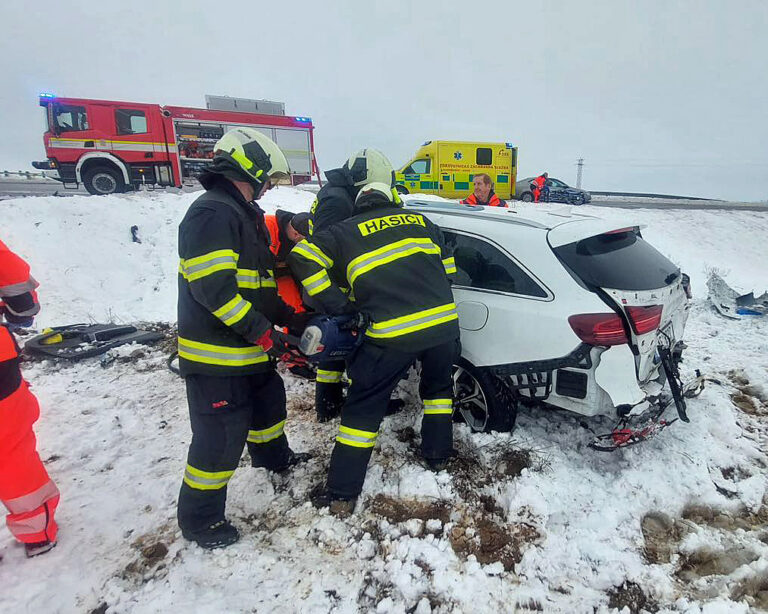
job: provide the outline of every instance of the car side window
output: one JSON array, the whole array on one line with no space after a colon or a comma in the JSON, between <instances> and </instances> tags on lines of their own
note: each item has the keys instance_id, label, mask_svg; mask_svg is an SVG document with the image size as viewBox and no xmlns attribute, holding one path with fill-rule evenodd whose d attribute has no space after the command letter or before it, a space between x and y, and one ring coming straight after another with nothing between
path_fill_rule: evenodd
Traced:
<instances>
[{"instance_id":1,"label":"car side window","mask_svg":"<svg viewBox=\"0 0 768 614\"><path fill-rule=\"evenodd\" d=\"M404 170L404 174L429 174L430 170L430 160L426 159L421 159L412 162L409 167Z\"/></svg>"},{"instance_id":2,"label":"car side window","mask_svg":"<svg viewBox=\"0 0 768 614\"><path fill-rule=\"evenodd\" d=\"M511 293L543 298L547 298L547 293L524 271L500 250L485 240L449 230L443 230L446 244L452 252L456 263L457 273L454 277L454 284L458 286Z\"/></svg>"}]
</instances>

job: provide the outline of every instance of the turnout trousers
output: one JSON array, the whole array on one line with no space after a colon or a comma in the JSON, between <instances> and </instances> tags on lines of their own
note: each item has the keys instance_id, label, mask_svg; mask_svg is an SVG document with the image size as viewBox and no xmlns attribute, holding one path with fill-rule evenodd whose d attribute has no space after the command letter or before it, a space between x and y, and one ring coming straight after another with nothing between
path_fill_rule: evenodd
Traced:
<instances>
[{"instance_id":1,"label":"turnout trousers","mask_svg":"<svg viewBox=\"0 0 768 614\"><path fill-rule=\"evenodd\" d=\"M286 398L282 378L274 371L265 373L236 376L189 375L185 378L192 433L185 472L178 501L178 520L181 530L193 532L204 529L225 518L227 485L239 463L246 442L252 466L281 471L289 463L289 447L284 431L286 416Z\"/></svg>"},{"instance_id":2,"label":"turnout trousers","mask_svg":"<svg viewBox=\"0 0 768 614\"><path fill-rule=\"evenodd\" d=\"M39 406L36 397L32 394L26 381L22 380L19 387L9 395L0 400L0 498L9 512L6 521L11 534L20 542L33 543L56 540L57 530L54 514L59 501L59 491L49 476L36 450L36 439L32 426L39 416Z\"/></svg>"},{"instance_id":3,"label":"turnout trousers","mask_svg":"<svg viewBox=\"0 0 768 614\"><path fill-rule=\"evenodd\" d=\"M424 412L421 431L422 440L421 451L424 458L440 460L450 457L453 450L453 395L452 366L459 353L459 341L457 339L416 353L409 353L364 342L352 357L347 369L352 381L342 413L338 436L332 453L327 485L329 493L340 498L356 498L362 490L369 460L377 438L379 428L386 411L391 394L399 381L416 360L421 362L420 394Z\"/></svg>"},{"instance_id":4,"label":"turnout trousers","mask_svg":"<svg viewBox=\"0 0 768 614\"><path fill-rule=\"evenodd\" d=\"M315 387L315 405L318 419L325 420L336 417L340 411L344 400L343 391L342 376L346 368L346 364L343 360L319 362L318 366Z\"/></svg>"}]
</instances>

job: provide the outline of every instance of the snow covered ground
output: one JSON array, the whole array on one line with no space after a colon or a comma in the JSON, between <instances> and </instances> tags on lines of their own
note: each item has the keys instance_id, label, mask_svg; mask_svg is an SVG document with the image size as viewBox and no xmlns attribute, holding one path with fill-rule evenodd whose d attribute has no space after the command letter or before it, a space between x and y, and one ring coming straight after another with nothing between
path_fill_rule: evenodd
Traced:
<instances>
[{"instance_id":1,"label":"snow covered ground","mask_svg":"<svg viewBox=\"0 0 768 614\"><path fill-rule=\"evenodd\" d=\"M568 612L651 611L696 613L745 612L768 608L768 510L766 492L768 425L768 322L764 319L724 320L706 302L707 271L715 267L736 290L768 289L768 216L756 212L628 210L584 207L578 211L645 224L644 236L691 275L695 297L687 331L686 378L697 368L719 380L689 405L690 425L676 424L651 441L609 455L586 449L590 436L573 414L522 409L514 434L472 434L462 425L455 429L463 460L437 476L423 468L417 457L419 419L413 382L401 387L409 409L386 419L357 512L343 521L309 505L307 492L323 479L336 424L315 424L311 384L285 375L289 401L289 436L294 449L314 452L314 460L283 477L243 465L230 483L228 514L242 532L242 541L226 550L207 552L182 540L175 524L175 503L190 436L182 381L166 369L164 348L119 348L107 360L93 359L73 364L28 362L24 370L44 408L37 429L40 453L62 492L60 545L48 555L28 561L3 526L0 534L0 612L442 612ZM1 238L31 262L43 307L37 326L87 321L175 321L176 226L195 195L161 193L112 197L30 198L3 201ZM267 194L265 208L307 209L315 195L282 187ZM131 241L134 224L142 243ZM604 431L606 423L587 424Z\"/></svg>"}]
</instances>

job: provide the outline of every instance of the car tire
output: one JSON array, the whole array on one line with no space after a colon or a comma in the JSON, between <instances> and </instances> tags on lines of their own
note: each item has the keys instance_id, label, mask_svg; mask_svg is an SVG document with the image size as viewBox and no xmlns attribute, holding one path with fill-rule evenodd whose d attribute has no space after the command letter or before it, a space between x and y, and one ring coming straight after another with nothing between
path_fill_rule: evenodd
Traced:
<instances>
[{"instance_id":1,"label":"car tire","mask_svg":"<svg viewBox=\"0 0 768 614\"><path fill-rule=\"evenodd\" d=\"M409 190L404 186L400 185L396 185L395 188L398 193L402 195L406 195L409 194Z\"/></svg>"},{"instance_id":2,"label":"car tire","mask_svg":"<svg viewBox=\"0 0 768 614\"><path fill-rule=\"evenodd\" d=\"M521 193L520 199L521 201L526 202L533 202L534 198L532 193L528 191Z\"/></svg>"},{"instance_id":3,"label":"car tire","mask_svg":"<svg viewBox=\"0 0 768 614\"><path fill-rule=\"evenodd\" d=\"M453 368L453 377L455 406L454 415L459 421L464 421L474 432L511 432L514 428L517 414L518 402L511 390L500 380L485 369L475 367L461 357Z\"/></svg>"},{"instance_id":4,"label":"car tire","mask_svg":"<svg viewBox=\"0 0 768 614\"><path fill-rule=\"evenodd\" d=\"M585 201L584 196L580 194L577 194L572 197L570 201L572 205L577 206L583 205Z\"/></svg>"},{"instance_id":5,"label":"car tire","mask_svg":"<svg viewBox=\"0 0 768 614\"><path fill-rule=\"evenodd\" d=\"M105 195L125 192L127 188L122 175L119 170L111 168L107 166L96 166L88 169L83 175L82 179L84 186L89 193L93 195Z\"/></svg>"}]
</instances>

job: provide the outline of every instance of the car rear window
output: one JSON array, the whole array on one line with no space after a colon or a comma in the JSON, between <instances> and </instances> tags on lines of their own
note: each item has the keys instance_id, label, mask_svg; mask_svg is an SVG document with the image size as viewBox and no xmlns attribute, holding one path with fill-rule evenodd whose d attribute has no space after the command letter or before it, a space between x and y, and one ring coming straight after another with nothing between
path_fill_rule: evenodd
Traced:
<instances>
[{"instance_id":1,"label":"car rear window","mask_svg":"<svg viewBox=\"0 0 768 614\"><path fill-rule=\"evenodd\" d=\"M643 239L636 229L598 235L553 249L557 256L568 267L587 285L623 290L650 290L667 286L679 276L680 271L674 264Z\"/></svg>"}]
</instances>

